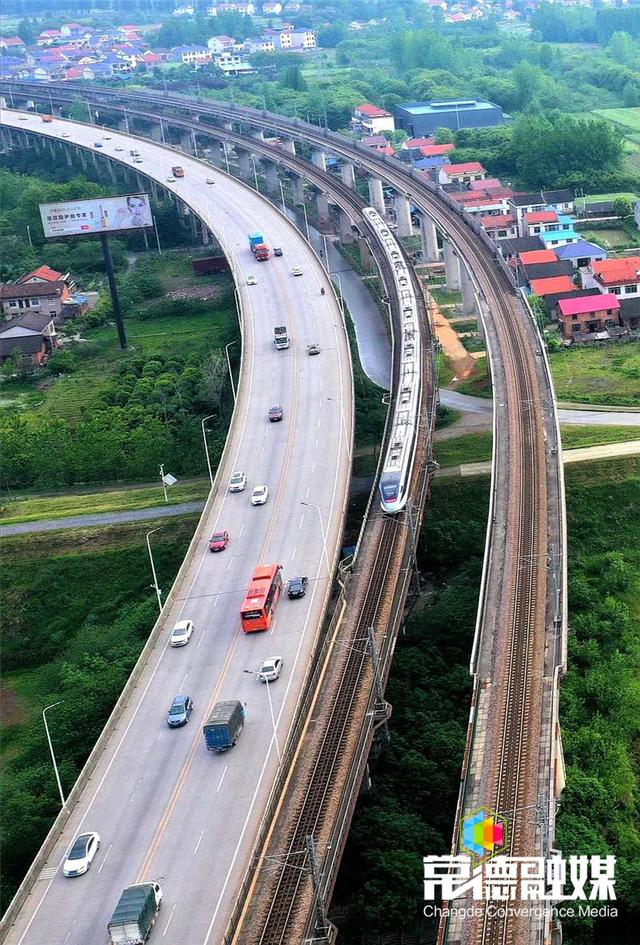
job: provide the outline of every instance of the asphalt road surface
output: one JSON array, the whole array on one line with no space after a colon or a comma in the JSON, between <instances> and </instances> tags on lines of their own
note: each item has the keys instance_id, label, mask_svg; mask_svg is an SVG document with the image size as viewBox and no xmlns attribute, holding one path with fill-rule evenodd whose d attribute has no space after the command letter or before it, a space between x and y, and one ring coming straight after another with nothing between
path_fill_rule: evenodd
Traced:
<instances>
[{"instance_id":1,"label":"asphalt road surface","mask_svg":"<svg viewBox=\"0 0 640 945\"><path fill-rule=\"evenodd\" d=\"M134 142L144 163L135 167L163 181L177 162L185 168L186 177L167 186L196 206L220 234L232 259L244 312L244 371L233 434L220 485L208 518L207 532L227 528L232 539L224 553L210 554L204 541L194 559L181 597L165 617L166 628L87 786L6 940L13 945L85 945L106 941L106 924L125 885L160 878L165 893L161 914L150 941L184 945L219 945L277 767L279 751L286 739L323 608L329 563L339 545L343 504L350 476L352 395L348 347L330 285L320 265L293 226L251 190L191 158L138 139ZM285 580L301 573L309 576L308 596L295 602L282 597L269 632L243 635L238 610L254 566L274 562L283 564ZM216 756L205 750L201 727L213 705L224 698L246 702L246 725L235 749ZM58 137L64 129L78 142L103 141L102 151L130 164L128 136L59 120L44 125L33 113L21 122L16 113L4 111L2 123ZM62 858L77 832L96 829L103 843L90 871L83 877L65 880L60 869ZM254 675L263 659L276 655L284 656L283 676L270 687L276 733L273 728L267 689ZM167 727L166 712L177 693L191 695L196 708L187 726L174 730ZM248 250L247 233L261 228L270 246L281 245L285 255L259 264ZM188 647L169 649L170 627L178 618L192 618L196 630ZM286 352L273 349L273 325L287 324L293 343ZM234 469L246 471L248 490L230 495L225 486ZM261 508L249 505L250 489L263 482L270 487L269 502ZM266 411L277 402L285 409L282 423L268 423ZM321 356L307 357L306 344L320 343ZM55 709L48 716L55 744ZM257 275L257 286L246 286L248 273ZM291 275L294 264L304 268L301 278Z\"/></svg>"}]
</instances>

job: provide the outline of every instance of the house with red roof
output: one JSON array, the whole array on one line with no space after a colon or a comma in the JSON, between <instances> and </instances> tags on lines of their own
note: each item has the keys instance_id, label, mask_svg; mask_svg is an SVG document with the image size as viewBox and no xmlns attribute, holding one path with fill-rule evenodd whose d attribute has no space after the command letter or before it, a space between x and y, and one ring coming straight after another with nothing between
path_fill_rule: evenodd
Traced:
<instances>
[{"instance_id":1,"label":"house with red roof","mask_svg":"<svg viewBox=\"0 0 640 945\"><path fill-rule=\"evenodd\" d=\"M513 214L495 214L491 215L481 215L479 219L481 225L490 238L494 240L508 238L515 238L517 235L517 228L515 218Z\"/></svg>"},{"instance_id":2,"label":"house with red roof","mask_svg":"<svg viewBox=\"0 0 640 945\"><path fill-rule=\"evenodd\" d=\"M580 340L579 336L590 334L605 332L620 325L620 303L617 297L611 293L560 299L557 304L558 312L564 338L569 339Z\"/></svg>"},{"instance_id":3,"label":"house with red roof","mask_svg":"<svg viewBox=\"0 0 640 945\"><path fill-rule=\"evenodd\" d=\"M36 45L39 47L51 45L55 42L62 40L62 33L58 30L43 30L36 39Z\"/></svg>"},{"instance_id":4,"label":"house with red roof","mask_svg":"<svg viewBox=\"0 0 640 945\"><path fill-rule=\"evenodd\" d=\"M447 144L439 144L441 145L434 144L423 146L424 145L418 146L421 153L425 158L443 156L449 153L455 149L455 145L451 143Z\"/></svg>"},{"instance_id":5,"label":"house with red roof","mask_svg":"<svg viewBox=\"0 0 640 945\"><path fill-rule=\"evenodd\" d=\"M486 171L479 162L472 161L458 164L453 164L443 165L439 170L439 180L442 185L453 183L469 184L473 181L484 180L486 177Z\"/></svg>"},{"instance_id":6,"label":"house with red roof","mask_svg":"<svg viewBox=\"0 0 640 945\"><path fill-rule=\"evenodd\" d=\"M555 276L557 277L533 279L530 284L531 293L541 298L558 293L575 291L576 287L571 277L567 275Z\"/></svg>"},{"instance_id":7,"label":"house with red roof","mask_svg":"<svg viewBox=\"0 0 640 945\"><path fill-rule=\"evenodd\" d=\"M25 45L22 39L17 36L0 36L0 49L12 55L18 55L25 51Z\"/></svg>"},{"instance_id":8,"label":"house with red roof","mask_svg":"<svg viewBox=\"0 0 640 945\"><path fill-rule=\"evenodd\" d=\"M66 282L69 277L68 273L65 275L53 269L46 264L40 266L34 270L27 273L15 280L16 284L29 284L43 282L55 282L62 281Z\"/></svg>"},{"instance_id":9,"label":"house with red roof","mask_svg":"<svg viewBox=\"0 0 640 945\"><path fill-rule=\"evenodd\" d=\"M402 147L407 149L429 147L435 145L435 135L430 137L408 138L403 142Z\"/></svg>"},{"instance_id":10,"label":"house with red roof","mask_svg":"<svg viewBox=\"0 0 640 945\"><path fill-rule=\"evenodd\" d=\"M592 261L582 279L584 285L594 284L603 293L610 293L623 298L636 297L640 296L640 256L632 256L619 259L611 259Z\"/></svg>"},{"instance_id":11,"label":"house with red roof","mask_svg":"<svg viewBox=\"0 0 640 945\"><path fill-rule=\"evenodd\" d=\"M543 249L538 250L526 251L518 254L517 261L524 266L529 265L534 265L554 262L558 261L558 257L553 250Z\"/></svg>"},{"instance_id":12,"label":"house with red roof","mask_svg":"<svg viewBox=\"0 0 640 945\"><path fill-rule=\"evenodd\" d=\"M368 103L364 103L354 108L351 123L352 129L356 131L363 131L369 134L378 134L386 130L392 131L395 130L395 123L393 115L389 112L383 109Z\"/></svg>"}]
</instances>

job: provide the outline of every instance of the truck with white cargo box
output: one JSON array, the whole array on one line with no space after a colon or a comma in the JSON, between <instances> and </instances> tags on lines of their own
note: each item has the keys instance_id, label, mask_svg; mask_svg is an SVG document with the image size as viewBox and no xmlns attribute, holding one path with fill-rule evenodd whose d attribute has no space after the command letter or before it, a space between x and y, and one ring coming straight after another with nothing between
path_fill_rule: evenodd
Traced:
<instances>
[{"instance_id":1,"label":"truck with white cargo box","mask_svg":"<svg viewBox=\"0 0 640 945\"><path fill-rule=\"evenodd\" d=\"M158 915L162 899L162 891L160 885L155 882L131 885L124 889L107 927L109 933L111 945L144 945L148 938Z\"/></svg>"},{"instance_id":2,"label":"truck with white cargo box","mask_svg":"<svg viewBox=\"0 0 640 945\"><path fill-rule=\"evenodd\" d=\"M234 746L244 724L245 712L242 703L236 699L229 701L223 701L216 704L203 728L206 747L210 751L220 752L225 751Z\"/></svg>"}]
</instances>

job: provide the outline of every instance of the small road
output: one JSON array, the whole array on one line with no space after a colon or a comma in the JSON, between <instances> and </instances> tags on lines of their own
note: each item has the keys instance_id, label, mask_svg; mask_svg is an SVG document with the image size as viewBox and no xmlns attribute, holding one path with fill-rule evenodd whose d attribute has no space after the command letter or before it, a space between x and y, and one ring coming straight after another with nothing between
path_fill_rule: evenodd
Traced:
<instances>
[{"instance_id":1,"label":"small road","mask_svg":"<svg viewBox=\"0 0 640 945\"><path fill-rule=\"evenodd\" d=\"M4 537L35 532L46 532L65 529L128 523L147 520L154 520L194 513L200 513L206 503L202 500L171 505L167 505L135 510L81 515L55 519L35 521L4 526L0 526L0 537Z\"/></svg>"},{"instance_id":2,"label":"small road","mask_svg":"<svg viewBox=\"0 0 640 945\"><path fill-rule=\"evenodd\" d=\"M634 440L625 442L567 450L563 450L563 462L565 466L574 463L627 457L640 455L640 440ZM469 478L490 475L491 471L491 461L487 461L440 468L436 471L435 476L441 478Z\"/></svg>"},{"instance_id":3,"label":"small road","mask_svg":"<svg viewBox=\"0 0 640 945\"><path fill-rule=\"evenodd\" d=\"M586 405L580 408L560 408L558 412L560 423L582 425L598 425L640 426L640 413L618 407L590 407ZM492 399L476 397L459 393L455 391L446 389L440 389L440 398L442 404L464 412L479 413L490 417L492 413Z\"/></svg>"}]
</instances>

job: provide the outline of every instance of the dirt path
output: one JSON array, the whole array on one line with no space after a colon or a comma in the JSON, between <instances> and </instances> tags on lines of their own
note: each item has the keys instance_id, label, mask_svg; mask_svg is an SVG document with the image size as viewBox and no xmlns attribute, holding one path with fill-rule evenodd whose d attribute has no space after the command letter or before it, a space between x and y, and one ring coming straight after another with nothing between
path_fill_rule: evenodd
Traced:
<instances>
[{"instance_id":1,"label":"dirt path","mask_svg":"<svg viewBox=\"0 0 640 945\"><path fill-rule=\"evenodd\" d=\"M434 326L437 338L455 373L453 381L465 379L474 373L475 369L474 358L467 352L454 329L440 310L436 302L432 298L431 307Z\"/></svg>"}]
</instances>

